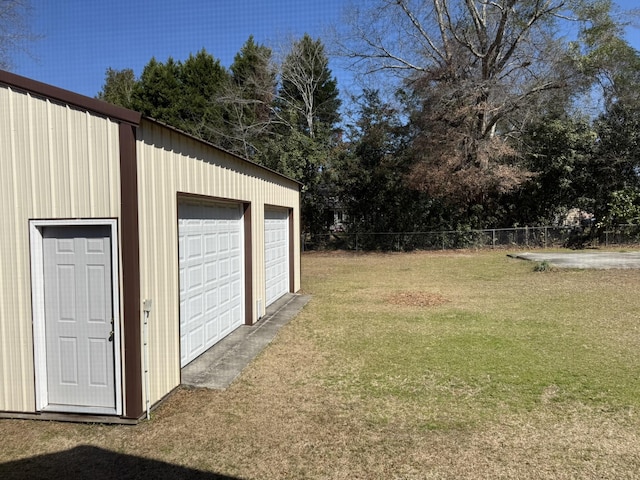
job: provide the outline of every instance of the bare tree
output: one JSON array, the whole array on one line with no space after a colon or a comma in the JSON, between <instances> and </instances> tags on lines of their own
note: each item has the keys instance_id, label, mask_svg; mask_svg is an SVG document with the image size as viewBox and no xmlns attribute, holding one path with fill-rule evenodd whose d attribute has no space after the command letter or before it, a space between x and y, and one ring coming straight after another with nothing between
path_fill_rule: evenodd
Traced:
<instances>
[{"instance_id":1,"label":"bare tree","mask_svg":"<svg viewBox=\"0 0 640 480\"><path fill-rule=\"evenodd\" d=\"M331 126L339 119L338 110L340 103L338 97L337 82L331 75L328 58L321 40L314 40L306 34L298 41L293 41L281 67L281 87L279 91L278 100L281 106L279 110L279 120L285 123L289 123L294 119L303 119L301 127L310 138L315 137L319 121Z\"/></svg>"},{"instance_id":2,"label":"bare tree","mask_svg":"<svg viewBox=\"0 0 640 480\"><path fill-rule=\"evenodd\" d=\"M271 48L256 43L251 35L234 59L233 63L230 68L231 79L222 90L216 101L224 105L226 114L226 134L230 139L231 149L247 158L254 159L260 155L266 140L269 136L273 125L273 103L276 91L277 68L273 62Z\"/></svg>"},{"instance_id":3,"label":"bare tree","mask_svg":"<svg viewBox=\"0 0 640 480\"><path fill-rule=\"evenodd\" d=\"M136 80L133 69L125 69L119 70L108 67L105 73L105 82L102 88L95 98L127 108L132 108L132 101Z\"/></svg>"},{"instance_id":4,"label":"bare tree","mask_svg":"<svg viewBox=\"0 0 640 480\"><path fill-rule=\"evenodd\" d=\"M27 20L31 12L31 6L29 0L0 0L0 69L9 70L12 66L12 58L16 51L20 50L24 50L24 43L35 40L39 37L32 33Z\"/></svg>"},{"instance_id":5,"label":"bare tree","mask_svg":"<svg viewBox=\"0 0 640 480\"><path fill-rule=\"evenodd\" d=\"M224 133L229 140L230 144L229 148L234 152L248 159L254 159L260 155L264 141L269 138L273 123L273 119L270 114L272 108L269 96L273 97L273 90L263 89L264 95L254 98L247 96L245 90L237 84L231 83L226 85L215 99L216 102L224 106L226 114L226 122Z\"/></svg>"},{"instance_id":6,"label":"bare tree","mask_svg":"<svg viewBox=\"0 0 640 480\"><path fill-rule=\"evenodd\" d=\"M515 187L528 176L512 162L514 151L509 145L509 138L519 132L526 121L545 103L576 86L569 42L559 34L566 21L580 19L579 14L589 13L592 0L380 0L375 8L366 12L357 12L352 16L350 40L343 43L343 52L365 73L392 72L399 75L415 102L414 119L426 132L415 145L417 165L413 183L424 190L436 187L429 177L432 165L441 179L460 194L471 198L489 190L507 191Z\"/></svg>"}]
</instances>

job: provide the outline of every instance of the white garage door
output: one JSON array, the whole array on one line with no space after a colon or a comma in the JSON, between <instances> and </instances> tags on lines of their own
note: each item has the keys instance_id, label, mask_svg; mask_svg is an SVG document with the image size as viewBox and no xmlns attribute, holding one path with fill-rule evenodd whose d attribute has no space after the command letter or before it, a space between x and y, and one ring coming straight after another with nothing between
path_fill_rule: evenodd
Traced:
<instances>
[{"instance_id":1,"label":"white garage door","mask_svg":"<svg viewBox=\"0 0 640 480\"><path fill-rule=\"evenodd\" d=\"M284 210L265 210L265 259L266 281L266 307L289 291L289 220L288 211Z\"/></svg>"},{"instance_id":2,"label":"white garage door","mask_svg":"<svg viewBox=\"0 0 640 480\"><path fill-rule=\"evenodd\" d=\"M244 323L243 301L243 254L242 215L240 205L202 205L180 204L178 214L180 289L180 325L181 367L186 365L235 329Z\"/></svg>"}]
</instances>

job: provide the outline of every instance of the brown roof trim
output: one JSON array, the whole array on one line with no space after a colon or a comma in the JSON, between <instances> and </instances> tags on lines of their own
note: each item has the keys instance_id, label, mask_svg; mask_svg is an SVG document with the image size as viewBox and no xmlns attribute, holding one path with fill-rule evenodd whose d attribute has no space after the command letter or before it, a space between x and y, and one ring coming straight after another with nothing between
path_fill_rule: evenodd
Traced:
<instances>
[{"instance_id":1,"label":"brown roof trim","mask_svg":"<svg viewBox=\"0 0 640 480\"><path fill-rule=\"evenodd\" d=\"M0 82L14 88L77 107L83 110L87 110L116 120L137 126L140 122L142 115L138 112L114 105L108 103L103 101L66 90L14 74L6 71L0 70Z\"/></svg>"}]
</instances>

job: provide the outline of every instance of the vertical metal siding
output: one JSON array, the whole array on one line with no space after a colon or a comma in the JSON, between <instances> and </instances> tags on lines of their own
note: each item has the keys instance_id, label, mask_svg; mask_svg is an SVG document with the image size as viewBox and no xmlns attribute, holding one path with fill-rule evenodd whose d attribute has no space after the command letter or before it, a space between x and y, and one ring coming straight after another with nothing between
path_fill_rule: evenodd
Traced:
<instances>
[{"instance_id":1,"label":"vertical metal siding","mask_svg":"<svg viewBox=\"0 0 640 480\"><path fill-rule=\"evenodd\" d=\"M149 333L150 381L150 402L154 404L180 383L179 321L179 287L177 213L177 193L184 193L252 203L253 299L253 322L262 314L255 311L256 299L264 299L265 280L264 267L264 203L290 208L299 216L299 191L296 183L202 143L144 119L138 130L138 166L140 237L141 298L153 299ZM299 271L293 289L300 289ZM294 262L299 266L299 241Z\"/></svg>"},{"instance_id":2,"label":"vertical metal siding","mask_svg":"<svg viewBox=\"0 0 640 480\"><path fill-rule=\"evenodd\" d=\"M29 219L60 218L119 217L119 199L118 128L117 123L0 85L0 163L3 173L0 177L0 217L5 222L0 232L0 381L0 411L33 412L35 407L29 237Z\"/></svg>"}]
</instances>

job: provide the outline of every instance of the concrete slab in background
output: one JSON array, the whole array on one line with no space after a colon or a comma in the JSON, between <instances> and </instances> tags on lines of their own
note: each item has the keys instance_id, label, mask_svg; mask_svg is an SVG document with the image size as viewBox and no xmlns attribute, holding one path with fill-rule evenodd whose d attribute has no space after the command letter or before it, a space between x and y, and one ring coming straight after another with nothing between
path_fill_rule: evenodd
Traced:
<instances>
[{"instance_id":1,"label":"concrete slab in background","mask_svg":"<svg viewBox=\"0 0 640 480\"><path fill-rule=\"evenodd\" d=\"M546 261L552 265L559 268L596 269L633 269L640 268L640 252L603 252L581 251L580 252L554 253L548 253L528 252L511 254L507 255L514 258L538 262Z\"/></svg>"}]
</instances>

